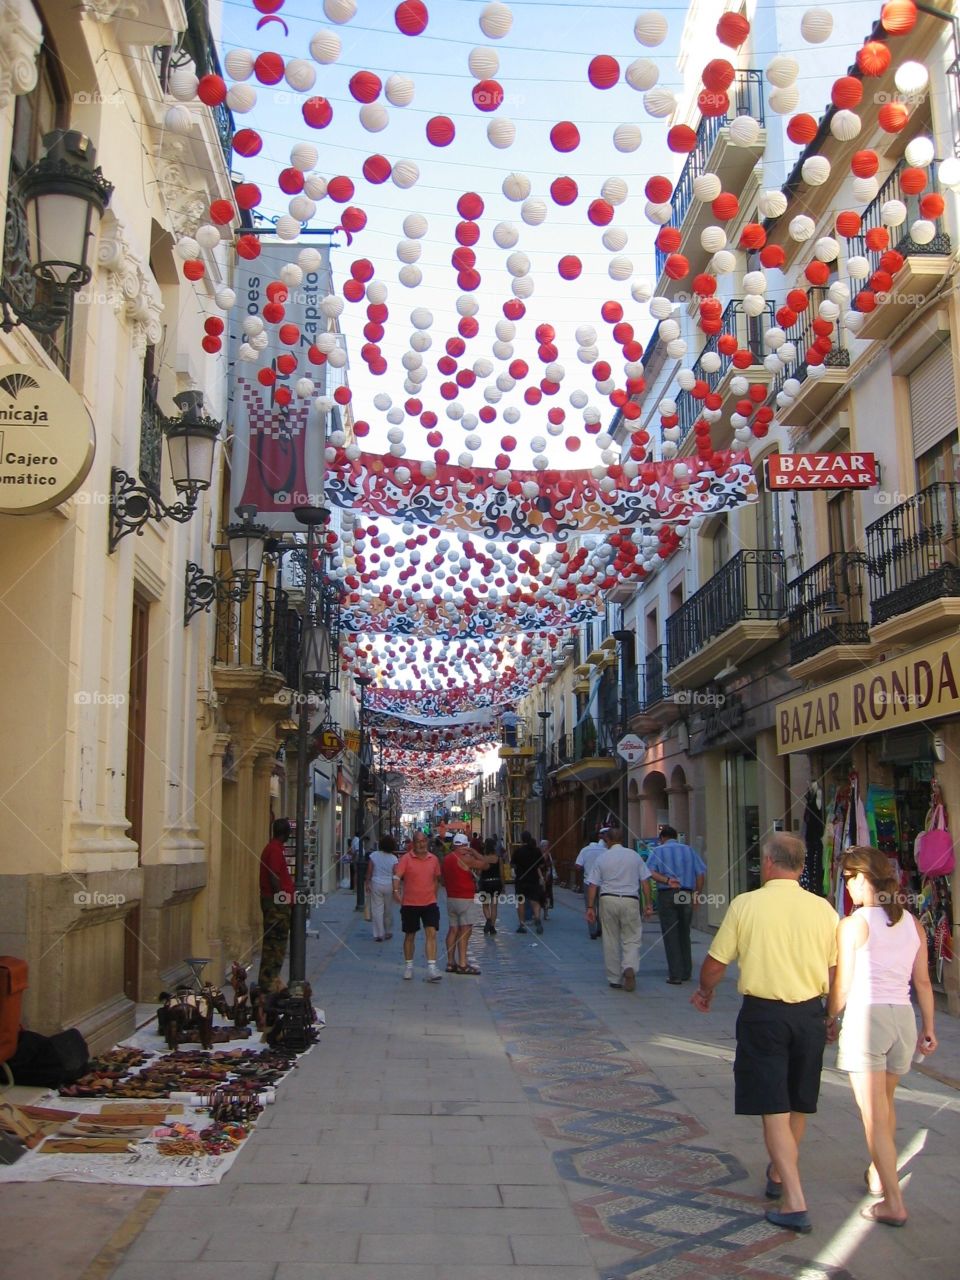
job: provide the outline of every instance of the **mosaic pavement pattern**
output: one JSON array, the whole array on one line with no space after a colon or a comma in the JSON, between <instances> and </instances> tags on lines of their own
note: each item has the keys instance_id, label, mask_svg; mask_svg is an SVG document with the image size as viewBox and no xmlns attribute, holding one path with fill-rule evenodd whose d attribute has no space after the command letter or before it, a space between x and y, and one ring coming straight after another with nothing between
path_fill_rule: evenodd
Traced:
<instances>
[{"instance_id":1,"label":"mosaic pavement pattern","mask_svg":"<svg viewBox=\"0 0 960 1280\"><path fill-rule=\"evenodd\" d=\"M547 966L528 948L515 957L496 946L483 950L484 971L495 978L483 991L511 1060L530 1097L553 1108L538 1124L545 1137L569 1143L553 1153L557 1168L564 1180L597 1190L574 1206L586 1236L631 1251L628 1261L602 1270L604 1280L704 1280L714 1277L748 1277L752 1280L844 1280L848 1273L823 1269L787 1255L765 1256L795 1239L763 1221L766 1200L727 1189L747 1175L738 1159L703 1142L708 1133L694 1117L679 1110L676 1097L604 1025L596 1015L551 974L547 982Z\"/></svg>"}]
</instances>

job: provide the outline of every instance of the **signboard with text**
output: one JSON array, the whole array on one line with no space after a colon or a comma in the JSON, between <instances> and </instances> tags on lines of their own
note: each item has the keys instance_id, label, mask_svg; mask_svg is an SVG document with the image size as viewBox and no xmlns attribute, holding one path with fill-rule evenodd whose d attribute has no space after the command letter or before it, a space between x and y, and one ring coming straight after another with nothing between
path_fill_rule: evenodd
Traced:
<instances>
[{"instance_id":1,"label":"signboard with text","mask_svg":"<svg viewBox=\"0 0 960 1280\"><path fill-rule=\"evenodd\" d=\"M765 461L768 490L773 491L785 489L866 489L876 486L878 480L877 461L873 453L820 453L800 454L772 453Z\"/></svg>"},{"instance_id":2,"label":"signboard with text","mask_svg":"<svg viewBox=\"0 0 960 1280\"><path fill-rule=\"evenodd\" d=\"M93 423L81 396L59 373L38 365L0 365L0 514L21 515L42 512L60 505L81 486L93 462L95 447Z\"/></svg>"},{"instance_id":3,"label":"signboard with text","mask_svg":"<svg viewBox=\"0 0 960 1280\"><path fill-rule=\"evenodd\" d=\"M646 752L647 744L642 738L635 734L627 734L617 742L617 752L628 764L632 765L642 760Z\"/></svg>"}]
</instances>

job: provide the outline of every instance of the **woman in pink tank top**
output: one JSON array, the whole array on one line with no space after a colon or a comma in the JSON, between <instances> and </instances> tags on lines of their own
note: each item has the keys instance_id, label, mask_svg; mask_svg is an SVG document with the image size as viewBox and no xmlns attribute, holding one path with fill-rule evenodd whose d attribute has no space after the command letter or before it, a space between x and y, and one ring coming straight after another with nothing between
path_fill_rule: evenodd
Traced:
<instances>
[{"instance_id":1,"label":"woman in pink tank top","mask_svg":"<svg viewBox=\"0 0 960 1280\"><path fill-rule=\"evenodd\" d=\"M840 922L838 930L838 962L830 992L828 1012L832 1017L844 1013L839 1042L838 1068L847 1071L861 1115L871 1160L864 1177L869 1192L883 1198L860 1212L865 1219L893 1227L901 1227L908 1220L897 1173L895 1090L901 1076L908 1072L915 1051L925 1056L935 1051L934 1004L928 969L926 939L919 921L904 910L903 897L887 856L874 848L854 847L844 853L842 875L857 910ZM911 983L923 1018L919 1040L910 993Z\"/></svg>"}]
</instances>

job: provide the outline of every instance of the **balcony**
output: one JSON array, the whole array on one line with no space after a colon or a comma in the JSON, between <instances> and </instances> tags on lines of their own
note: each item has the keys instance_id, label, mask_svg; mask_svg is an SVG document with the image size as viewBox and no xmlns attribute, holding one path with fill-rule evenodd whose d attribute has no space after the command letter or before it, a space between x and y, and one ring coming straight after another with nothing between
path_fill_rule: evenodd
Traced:
<instances>
[{"instance_id":1,"label":"balcony","mask_svg":"<svg viewBox=\"0 0 960 1280\"><path fill-rule=\"evenodd\" d=\"M735 145L731 140L729 126L731 118L742 115L752 115L763 126L765 122L765 107L762 70L745 69L738 72L730 92L732 109L726 116L702 119L698 128L696 147L688 156L676 184L671 203L673 210L669 225L682 232L680 251L690 260L692 275L701 270L710 256L700 245L700 232L714 220L710 205L696 199L693 189L694 179L704 172L714 173L721 179L724 190L740 194L749 175L763 155L766 139L763 127L755 144L748 147ZM665 277L663 271L667 255L658 249L656 255L657 293L671 297L683 284Z\"/></svg>"},{"instance_id":2,"label":"balcony","mask_svg":"<svg viewBox=\"0 0 960 1280\"><path fill-rule=\"evenodd\" d=\"M785 599L784 557L782 551L765 549L738 552L694 595L667 619L667 646L670 657L670 682L673 687L700 687L712 678L731 660L741 661L779 639L779 623L784 613Z\"/></svg>"},{"instance_id":3,"label":"balcony","mask_svg":"<svg viewBox=\"0 0 960 1280\"><path fill-rule=\"evenodd\" d=\"M791 674L798 680L823 678L871 660L872 648L865 604L865 589L867 556L860 552L831 554L791 581L787 587L787 613L789 629Z\"/></svg>"},{"instance_id":4,"label":"balcony","mask_svg":"<svg viewBox=\"0 0 960 1280\"><path fill-rule=\"evenodd\" d=\"M21 175L15 162L11 162L8 177L2 265L2 278L13 305L19 311L23 312L44 301L44 294L50 288L34 275L30 261L29 238L25 209L19 191ZM54 365L65 377L69 377L71 352L74 294L68 294L68 314L63 324L52 334L32 334L32 338L46 353Z\"/></svg>"},{"instance_id":5,"label":"balcony","mask_svg":"<svg viewBox=\"0 0 960 1280\"><path fill-rule=\"evenodd\" d=\"M641 671L640 696L638 706L627 715L625 711L625 720L630 731L641 735L654 732L677 719L681 708L674 702L672 690L666 680L667 657L665 645L661 645L648 652Z\"/></svg>"},{"instance_id":6,"label":"balcony","mask_svg":"<svg viewBox=\"0 0 960 1280\"><path fill-rule=\"evenodd\" d=\"M862 235L850 241L850 253L867 257L874 271L879 269L881 253L867 250L865 236L870 229L882 226L882 209L885 202L895 198L907 206L907 217L901 227L893 229L893 235L904 233L890 246L905 257L904 267L895 276L893 286L873 312L866 314L858 335L863 340L884 339L938 287L951 265L952 244L942 219L935 220L936 235L929 244L919 245L910 238L909 228L920 215L919 203L923 193L941 193L937 177L940 160L934 160L928 168L928 183L921 196L905 193L900 184L900 176L907 163L902 159L881 187L876 197L862 214Z\"/></svg>"},{"instance_id":7,"label":"balcony","mask_svg":"<svg viewBox=\"0 0 960 1280\"><path fill-rule=\"evenodd\" d=\"M159 494L161 483L163 437L162 427L163 415L154 393L145 381L141 412L140 452L138 473L141 483L152 492Z\"/></svg>"},{"instance_id":8,"label":"balcony","mask_svg":"<svg viewBox=\"0 0 960 1280\"><path fill-rule=\"evenodd\" d=\"M550 770L558 781L569 780L583 782L615 774L620 768L619 758L616 754L617 726L608 720L588 716L575 726L574 730L553 743L550 758Z\"/></svg>"},{"instance_id":9,"label":"balcony","mask_svg":"<svg viewBox=\"0 0 960 1280\"><path fill-rule=\"evenodd\" d=\"M749 378L751 382L764 381L770 377L762 365L765 356L764 337L768 329L775 324L775 306L772 300L766 303L766 308L759 316L751 317L744 311L742 298L735 298L728 303L722 314L720 333L711 336L705 344L691 370L696 378L722 397L727 394L732 377L739 374ZM687 391L680 391L676 397L680 434L678 448L682 454L694 452L694 442L691 432L703 409L704 402ZM720 369L711 373L704 371L702 365L703 356L708 353L717 353L717 343L722 336L729 334L737 338L739 348L752 352L755 362L745 370L737 369L730 356L720 355ZM714 424L714 432L723 432L727 438L714 440L715 448L721 448L729 446L732 433L728 423Z\"/></svg>"},{"instance_id":10,"label":"balcony","mask_svg":"<svg viewBox=\"0 0 960 1280\"><path fill-rule=\"evenodd\" d=\"M819 305L827 296L828 288L814 287L808 290L810 303L806 311L799 316L797 322L786 331L788 341L795 345L798 356L793 367L778 374L771 387L775 396L790 377L802 384L792 403L778 412L778 418L786 424L799 427L812 425L839 388L846 382L850 359L845 333L838 320L835 327L833 347L825 357L821 367L826 371L816 376L810 376L808 354L817 336L813 330L813 322L817 319Z\"/></svg>"},{"instance_id":11,"label":"balcony","mask_svg":"<svg viewBox=\"0 0 960 1280\"><path fill-rule=\"evenodd\" d=\"M166 45L156 45L153 50L153 62L164 93L168 92L169 77L172 71L189 62L194 64L195 74L199 77L209 74L223 75L214 39L210 30L205 0L188 0L187 8L188 25L177 48ZM209 108L228 170L231 166L232 146L235 129L232 113L225 103Z\"/></svg>"},{"instance_id":12,"label":"balcony","mask_svg":"<svg viewBox=\"0 0 960 1280\"><path fill-rule=\"evenodd\" d=\"M283 688L295 689L299 686L300 616L289 604L286 592L257 580L244 601L226 600L218 607L215 622L213 665L214 685L222 700L253 712L253 717L244 721L256 735L265 733L281 720L290 717L290 702L277 697ZM240 723L232 714L230 720Z\"/></svg>"},{"instance_id":13,"label":"balcony","mask_svg":"<svg viewBox=\"0 0 960 1280\"><path fill-rule=\"evenodd\" d=\"M957 550L960 531L960 483L933 484L883 516L866 528L868 566L871 577L871 623L873 639L882 644L916 641L934 632L954 629L960 621L960 557Z\"/></svg>"}]
</instances>

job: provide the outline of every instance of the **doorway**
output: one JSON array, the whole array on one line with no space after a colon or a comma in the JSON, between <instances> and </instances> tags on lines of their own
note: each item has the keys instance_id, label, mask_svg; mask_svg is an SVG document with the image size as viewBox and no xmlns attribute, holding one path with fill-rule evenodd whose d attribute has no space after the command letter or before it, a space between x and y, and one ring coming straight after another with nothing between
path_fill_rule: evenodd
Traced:
<instances>
[{"instance_id":1,"label":"doorway","mask_svg":"<svg viewBox=\"0 0 960 1280\"><path fill-rule=\"evenodd\" d=\"M760 887L760 824L758 794L758 765L755 755L748 753L729 753L724 760L724 789L727 799L728 893L731 898L740 893Z\"/></svg>"}]
</instances>

